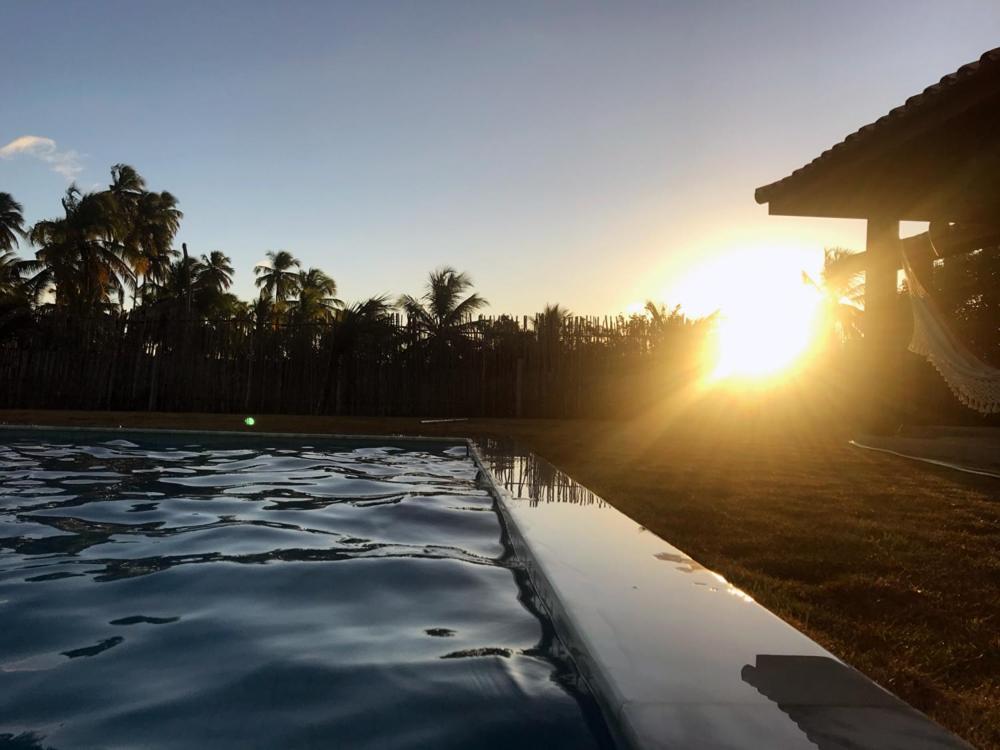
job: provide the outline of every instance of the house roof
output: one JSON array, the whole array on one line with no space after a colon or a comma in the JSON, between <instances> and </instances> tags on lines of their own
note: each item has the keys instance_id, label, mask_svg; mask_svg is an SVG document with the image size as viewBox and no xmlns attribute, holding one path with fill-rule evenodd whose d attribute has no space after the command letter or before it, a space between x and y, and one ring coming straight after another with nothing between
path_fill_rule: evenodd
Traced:
<instances>
[{"instance_id":1,"label":"house roof","mask_svg":"<svg viewBox=\"0 0 1000 750\"><path fill-rule=\"evenodd\" d=\"M1000 47L946 76L874 122L863 127L784 178L755 190L757 203L768 203L770 214L854 218L882 217L917 220L996 220L1000 212Z\"/></svg>"}]
</instances>

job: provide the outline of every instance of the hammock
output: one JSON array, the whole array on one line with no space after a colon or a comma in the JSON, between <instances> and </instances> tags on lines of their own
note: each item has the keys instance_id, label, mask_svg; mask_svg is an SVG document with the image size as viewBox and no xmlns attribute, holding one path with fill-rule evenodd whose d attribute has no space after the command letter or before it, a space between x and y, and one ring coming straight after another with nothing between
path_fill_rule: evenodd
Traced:
<instances>
[{"instance_id":1,"label":"hammock","mask_svg":"<svg viewBox=\"0 0 1000 750\"><path fill-rule=\"evenodd\" d=\"M904 252L902 262L913 313L913 333L909 347L910 351L927 359L942 377L958 400L970 408L982 414L1000 413L1000 369L992 367L979 359L961 344L945 324L942 315L912 269Z\"/></svg>"}]
</instances>

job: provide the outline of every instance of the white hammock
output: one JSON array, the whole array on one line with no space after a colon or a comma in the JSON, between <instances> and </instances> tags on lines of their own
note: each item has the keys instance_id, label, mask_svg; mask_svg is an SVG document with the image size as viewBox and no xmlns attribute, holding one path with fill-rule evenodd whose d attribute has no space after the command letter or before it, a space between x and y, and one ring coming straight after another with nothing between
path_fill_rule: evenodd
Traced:
<instances>
[{"instance_id":1,"label":"white hammock","mask_svg":"<svg viewBox=\"0 0 1000 750\"><path fill-rule=\"evenodd\" d=\"M958 341L945 324L940 313L926 290L917 278L904 253L902 262L913 313L913 333L908 350L926 358L940 374L958 400L970 408L983 414L1000 413L1000 370L981 361Z\"/></svg>"}]
</instances>

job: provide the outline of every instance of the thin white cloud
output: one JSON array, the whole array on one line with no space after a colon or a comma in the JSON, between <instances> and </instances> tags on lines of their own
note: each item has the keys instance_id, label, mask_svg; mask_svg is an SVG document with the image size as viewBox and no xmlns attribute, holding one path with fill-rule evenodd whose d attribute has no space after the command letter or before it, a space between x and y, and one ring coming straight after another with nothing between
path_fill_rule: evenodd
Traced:
<instances>
[{"instance_id":1,"label":"thin white cloud","mask_svg":"<svg viewBox=\"0 0 1000 750\"><path fill-rule=\"evenodd\" d=\"M45 137L30 135L24 135L13 140L0 148L0 158L9 159L19 156L24 155L36 158L45 163L54 171L64 177L69 181L73 181L83 169L80 156L75 150L60 150L53 139Z\"/></svg>"}]
</instances>

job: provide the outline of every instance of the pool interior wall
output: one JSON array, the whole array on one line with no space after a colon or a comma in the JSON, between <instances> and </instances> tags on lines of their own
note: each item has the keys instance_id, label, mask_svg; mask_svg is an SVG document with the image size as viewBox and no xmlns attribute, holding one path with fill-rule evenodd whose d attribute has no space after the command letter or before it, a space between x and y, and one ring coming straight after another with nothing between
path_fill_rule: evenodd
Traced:
<instances>
[{"instance_id":1,"label":"pool interior wall","mask_svg":"<svg viewBox=\"0 0 1000 750\"><path fill-rule=\"evenodd\" d=\"M462 747L583 748L613 745L600 712L573 670L499 522L490 488L484 485L464 441L210 433L4 429L0 436L0 746L48 748L315 747L387 748Z\"/></svg>"}]
</instances>

